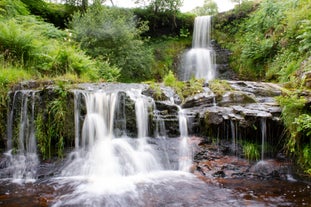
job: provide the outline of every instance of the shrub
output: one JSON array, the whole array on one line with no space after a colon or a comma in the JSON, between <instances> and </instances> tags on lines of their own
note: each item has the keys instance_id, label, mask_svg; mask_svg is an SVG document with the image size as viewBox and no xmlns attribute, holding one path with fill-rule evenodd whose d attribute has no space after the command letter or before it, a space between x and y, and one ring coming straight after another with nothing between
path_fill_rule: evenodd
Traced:
<instances>
[{"instance_id":1,"label":"shrub","mask_svg":"<svg viewBox=\"0 0 311 207\"><path fill-rule=\"evenodd\" d=\"M19 64L26 65L33 60L37 49L34 43L36 37L31 30L24 31L22 27L15 19L0 21L0 51L3 55L5 61L9 61L13 64L17 63Z\"/></svg>"},{"instance_id":2,"label":"shrub","mask_svg":"<svg viewBox=\"0 0 311 207\"><path fill-rule=\"evenodd\" d=\"M29 13L29 12L26 7L26 5L19 0L1 0L0 3L0 16L8 18L13 17L15 17L19 15L28 15Z\"/></svg>"},{"instance_id":3,"label":"shrub","mask_svg":"<svg viewBox=\"0 0 311 207\"><path fill-rule=\"evenodd\" d=\"M75 14L70 24L75 35L75 40L81 43L81 48L85 50L87 54L93 57L107 62L121 69L121 80L126 82L133 81L140 81L150 79L151 77L152 54L150 48L145 45L139 36L145 28L144 24L137 28L137 23L132 13L126 10L114 8L108 8L95 4L88 8L85 14L77 13Z\"/></svg>"}]
</instances>

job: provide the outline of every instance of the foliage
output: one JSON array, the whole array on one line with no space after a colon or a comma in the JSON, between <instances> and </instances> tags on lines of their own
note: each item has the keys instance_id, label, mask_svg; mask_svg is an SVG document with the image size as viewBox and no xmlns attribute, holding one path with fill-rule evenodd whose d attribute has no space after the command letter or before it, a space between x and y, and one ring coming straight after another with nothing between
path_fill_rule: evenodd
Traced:
<instances>
[{"instance_id":1,"label":"foliage","mask_svg":"<svg viewBox=\"0 0 311 207\"><path fill-rule=\"evenodd\" d=\"M181 30L187 30L191 33L193 29L193 26L195 15L190 13L182 13L178 12L174 13L168 11L158 12L156 14L149 8L144 9L140 8L136 8L132 10L134 14L139 20L147 23L149 30L143 31L142 36L147 37L159 38L164 35L167 36L178 36Z\"/></svg>"},{"instance_id":2,"label":"foliage","mask_svg":"<svg viewBox=\"0 0 311 207\"><path fill-rule=\"evenodd\" d=\"M223 96L226 92L231 91L234 89L229 85L227 81L223 80L215 79L210 81L209 82L209 88L214 92L216 96Z\"/></svg>"},{"instance_id":3,"label":"foliage","mask_svg":"<svg viewBox=\"0 0 311 207\"><path fill-rule=\"evenodd\" d=\"M160 84L152 82L149 83L149 84L151 91L152 89L153 99L156 100L162 100L164 99L162 90Z\"/></svg>"},{"instance_id":4,"label":"foliage","mask_svg":"<svg viewBox=\"0 0 311 207\"><path fill-rule=\"evenodd\" d=\"M253 143L248 143L248 142L243 144L243 152L246 158L246 159L250 160L254 160L255 161L260 159L260 151L258 145L257 145Z\"/></svg>"},{"instance_id":5,"label":"foliage","mask_svg":"<svg viewBox=\"0 0 311 207\"><path fill-rule=\"evenodd\" d=\"M214 15L218 13L218 7L216 3L212 0L204 0L204 3L202 7L197 7L191 11L193 13L197 15L198 16L210 15Z\"/></svg>"},{"instance_id":6,"label":"foliage","mask_svg":"<svg viewBox=\"0 0 311 207\"><path fill-rule=\"evenodd\" d=\"M174 12L179 11L179 10L182 5L182 0L148 0L148 7L152 9L155 13L160 12Z\"/></svg>"},{"instance_id":7,"label":"foliage","mask_svg":"<svg viewBox=\"0 0 311 207\"><path fill-rule=\"evenodd\" d=\"M176 38L168 37L164 37L160 38L154 39L153 40L149 42L149 44L153 51L154 59L155 59L153 64L152 65L152 76L155 80L159 82L163 80L164 76L170 72L168 71L174 71L176 72L178 68L178 61L177 57L188 47L191 45L191 39L189 38L184 38L181 40Z\"/></svg>"},{"instance_id":8,"label":"foliage","mask_svg":"<svg viewBox=\"0 0 311 207\"><path fill-rule=\"evenodd\" d=\"M293 81L293 76L298 69L302 61L308 57L310 46L310 25L311 15L308 11L309 7L309 0L299 0L295 1L287 0L283 1L271 0L262 0L258 6L255 4L251 7L243 12L238 12L238 8L243 7L244 2L232 12L226 15L219 15L216 19L216 37L221 44L233 51L231 58L231 66L239 73L242 78L263 79L276 80L282 82L289 82Z\"/></svg>"},{"instance_id":9,"label":"foliage","mask_svg":"<svg viewBox=\"0 0 311 207\"><path fill-rule=\"evenodd\" d=\"M36 36L30 31L23 31L23 29L16 20L12 19L13 20L1 21L0 24L0 51L2 54L5 61L9 61L12 60L12 64L18 62L23 65L27 65L34 57L35 52L36 48L33 43L34 43Z\"/></svg>"},{"instance_id":10,"label":"foliage","mask_svg":"<svg viewBox=\"0 0 311 207\"><path fill-rule=\"evenodd\" d=\"M78 12L73 17L71 24L71 26L75 35L74 39L81 43L81 48L86 50L87 54L93 57L109 63L121 69L121 81L129 81L131 80L136 81L151 79L151 75L150 66L153 60L151 50L139 39L139 35L146 29L144 24L137 28L136 25L137 24L132 13L127 10L123 10L115 8L111 8L109 9L100 5L93 5L87 9L86 13L82 14Z\"/></svg>"},{"instance_id":11,"label":"foliage","mask_svg":"<svg viewBox=\"0 0 311 207\"><path fill-rule=\"evenodd\" d=\"M296 131L294 130L296 127L295 122L295 118L299 117L302 112L302 110L306 101L303 97L298 97L297 94L290 94L287 96L281 96L277 99L282 108L282 118L286 127L291 131Z\"/></svg>"},{"instance_id":12,"label":"foliage","mask_svg":"<svg viewBox=\"0 0 311 207\"><path fill-rule=\"evenodd\" d=\"M311 48L311 19L307 19L305 20L301 20L301 24L300 28L299 33L302 33L296 37L299 39L300 46L299 47L299 51L304 52L310 52Z\"/></svg>"},{"instance_id":13,"label":"foliage","mask_svg":"<svg viewBox=\"0 0 311 207\"><path fill-rule=\"evenodd\" d=\"M298 158L298 162L302 167L311 169L311 157L309 153L310 138L311 132L311 128L310 121L311 119L309 114L305 113L304 106L306 101L304 98L300 98L295 95L291 94L290 96L286 97L279 97L278 100L282 108L282 118L287 129L289 133L289 137L287 143L287 148L290 153L294 155Z\"/></svg>"},{"instance_id":14,"label":"foliage","mask_svg":"<svg viewBox=\"0 0 311 207\"><path fill-rule=\"evenodd\" d=\"M4 17L8 18L11 17L15 17L19 15L28 15L29 13L29 12L26 7L21 1L17 0L11 1L13 0L1 0L0 3L0 17Z\"/></svg>"},{"instance_id":15,"label":"foliage","mask_svg":"<svg viewBox=\"0 0 311 207\"><path fill-rule=\"evenodd\" d=\"M184 98L195 95L195 94L202 93L204 91L203 88L204 83L204 79L198 79L192 78L187 82L186 83L182 89L182 93Z\"/></svg>"},{"instance_id":16,"label":"foliage","mask_svg":"<svg viewBox=\"0 0 311 207\"><path fill-rule=\"evenodd\" d=\"M310 159L309 151L310 147L310 111L305 107L306 101L300 92L306 88L304 73L310 71L310 61L309 61L311 45L311 28L310 0L286 0L282 1L272 0L262 0L258 5L254 4L242 13L241 8L243 3L233 11L226 14L218 15L215 19L215 36L220 44L232 51L230 65L239 73L240 78L255 79L255 80L262 79L276 81L280 82L294 92L288 92L277 99L282 107L282 119L287 130L288 138L286 142L286 148L289 153L295 157L300 165L305 169L310 172L310 167L309 163Z\"/></svg>"},{"instance_id":17,"label":"foliage","mask_svg":"<svg viewBox=\"0 0 311 207\"><path fill-rule=\"evenodd\" d=\"M170 72L164 77L164 85L172 87L182 100L182 101L186 99L187 97L203 92L203 87L204 81L203 79L199 79L191 78L188 82L184 82L178 81L172 71L168 71Z\"/></svg>"},{"instance_id":18,"label":"foliage","mask_svg":"<svg viewBox=\"0 0 311 207\"><path fill-rule=\"evenodd\" d=\"M67 122L68 110L67 103L68 91L63 83L64 82L58 82L58 88L55 89L56 95L55 99L49 102L47 106L47 109L38 114L36 121L36 135L38 142L38 146L41 153L44 159L50 159L52 156L54 150L53 146L55 146L57 156L61 158L64 156L64 148L66 136L68 131L67 127L68 120Z\"/></svg>"},{"instance_id":19,"label":"foliage","mask_svg":"<svg viewBox=\"0 0 311 207\"><path fill-rule=\"evenodd\" d=\"M297 118L295 118L294 124L296 124L298 126L297 129L298 132L302 132L303 133L307 135L305 136L310 136L311 134L311 116L308 114L302 114Z\"/></svg>"},{"instance_id":20,"label":"foliage","mask_svg":"<svg viewBox=\"0 0 311 207\"><path fill-rule=\"evenodd\" d=\"M13 67L17 66L25 69L39 76L57 76L69 73L75 74L79 77L86 77L90 80L94 80L103 79L107 81L115 81L119 75L119 71L116 67L111 67L105 62L97 61L90 58L72 42L70 35L71 33L67 31L61 31L57 29L51 24L45 23L31 16L20 16L13 19L5 19L0 22L0 57L3 63L8 67Z\"/></svg>"},{"instance_id":21,"label":"foliage","mask_svg":"<svg viewBox=\"0 0 311 207\"><path fill-rule=\"evenodd\" d=\"M167 86L173 87L175 86L177 81L172 71L168 71L170 72L164 77L164 85Z\"/></svg>"},{"instance_id":22,"label":"foliage","mask_svg":"<svg viewBox=\"0 0 311 207\"><path fill-rule=\"evenodd\" d=\"M39 16L45 21L54 24L56 27L61 28L66 28L67 21L69 20L74 10L74 8L63 4L57 4L49 3L43 0L17 0L24 3L31 14Z\"/></svg>"},{"instance_id":23,"label":"foliage","mask_svg":"<svg viewBox=\"0 0 311 207\"><path fill-rule=\"evenodd\" d=\"M300 159L299 157L299 162L301 166L306 170L304 171L310 175L311 175L311 144L304 146L303 150L302 151Z\"/></svg>"}]
</instances>

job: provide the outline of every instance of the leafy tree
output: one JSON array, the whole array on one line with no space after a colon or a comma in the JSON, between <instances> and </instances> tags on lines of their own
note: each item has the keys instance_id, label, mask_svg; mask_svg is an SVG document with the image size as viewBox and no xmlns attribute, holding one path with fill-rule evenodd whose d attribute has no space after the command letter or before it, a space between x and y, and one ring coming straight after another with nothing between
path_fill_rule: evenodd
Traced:
<instances>
[{"instance_id":1,"label":"leafy tree","mask_svg":"<svg viewBox=\"0 0 311 207\"><path fill-rule=\"evenodd\" d=\"M170 24L170 30L173 31L177 28L177 24L176 19L181 7L183 3L183 0L137 0L136 3L141 3L143 2L146 6L147 4L147 12L148 12L150 17L152 17L148 19L150 20L149 24L151 28L154 32L157 28L162 27L159 25L165 25Z\"/></svg>"},{"instance_id":2,"label":"leafy tree","mask_svg":"<svg viewBox=\"0 0 311 207\"><path fill-rule=\"evenodd\" d=\"M179 11L179 10L183 3L183 0L136 0L135 3L143 3L144 5L148 5L148 7L152 9L155 12L153 13L164 12L168 12L166 11L174 12Z\"/></svg>"},{"instance_id":3,"label":"leafy tree","mask_svg":"<svg viewBox=\"0 0 311 207\"><path fill-rule=\"evenodd\" d=\"M71 27L75 35L74 38L81 43L81 47L92 57L106 61L116 66L122 70L121 75L122 81L141 80L149 79L151 74L150 67L152 60L152 54L150 49L144 45L144 43L140 38L141 32L145 30L145 24L138 26L134 16L130 11L116 8L110 8L104 7L99 3L95 3L87 9L87 11L83 14L79 13L79 12L74 15L71 23Z\"/></svg>"},{"instance_id":4,"label":"leafy tree","mask_svg":"<svg viewBox=\"0 0 311 207\"><path fill-rule=\"evenodd\" d=\"M79 7L82 12L85 12L87 10L89 2L88 4L88 0L65 0L65 2L68 6L69 5L76 7Z\"/></svg>"},{"instance_id":5,"label":"leafy tree","mask_svg":"<svg viewBox=\"0 0 311 207\"><path fill-rule=\"evenodd\" d=\"M197 7L193 10L191 11L194 13L199 16L210 15L214 15L218 13L218 7L216 3L212 0L205 0L203 6L201 7Z\"/></svg>"}]
</instances>

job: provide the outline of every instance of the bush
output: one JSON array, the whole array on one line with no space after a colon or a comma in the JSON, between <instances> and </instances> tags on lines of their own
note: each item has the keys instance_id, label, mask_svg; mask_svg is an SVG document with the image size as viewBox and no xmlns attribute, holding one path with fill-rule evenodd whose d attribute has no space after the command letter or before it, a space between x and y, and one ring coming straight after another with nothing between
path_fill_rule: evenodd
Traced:
<instances>
[{"instance_id":1,"label":"bush","mask_svg":"<svg viewBox=\"0 0 311 207\"><path fill-rule=\"evenodd\" d=\"M140 28L136 28L137 23L134 18L133 14L129 11L115 8L107 8L95 4L87 9L86 13L82 14L78 12L74 15L71 23L70 24L75 35L74 39L81 43L81 48L87 52L87 54L93 57L110 63L121 69L121 80L126 82L133 81L139 81L146 80L151 78L152 53L150 48L145 45L139 36L145 27L144 23Z\"/></svg>"},{"instance_id":2,"label":"bush","mask_svg":"<svg viewBox=\"0 0 311 207\"><path fill-rule=\"evenodd\" d=\"M282 82L288 82L293 80L292 77L299 68L301 61L307 58L310 49L310 27L311 15L308 11L310 3L306 0L295 1L287 0L283 1L271 0L265 0L260 2L259 6L248 7L245 11L238 11L237 7L232 11L227 14L218 15L215 19L215 25L216 31L214 32L217 39L223 46L232 50L232 54L230 63L234 70L239 73L242 78L250 79L263 79L276 80Z\"/></svg>"},{"instance_id":3,"label":"bush","mask_svg":"<svg viewBox=\"0 0 311 207\"><path fill-rule=\"evenodd\" d=\"M58 4L48 3L46 1L42 0L21 0L27 7L31 13L31 14L39 16L45 21L54 24L54 26L60 28L64 29L74 10L70 7L66 5L62 4Z\"/></svg>"},{"instance_id":4,"label":"bush","mask_svg":"<svg viewBox=\"0 0 311 207\"><path fill-rule=\"evenodd\" d=\"M0 21L0 51L3 55L5 61L9 61L13 64L19 64L26 65L33 60L37 49L34 42L37 37L34 35L32 30L24 30L22 26L15 20L11 19L12 20L6 20Z\"/></svg>"},{"instance_id":5,"label":"bush","mask_svg":"<svg viewBox=\"0 0 311 207\"><path fill-rule=\"evenodd\" d=\"M191 46L191 38L190 36L186 38L185 37L181 39L170 37L164 37L164 36L161 38L155 38L149 41L149 44L153 51L153 55L155 60L152 66L152 76L155 80L159 82L163 81L164 76L170 72L168 71L171 71L177 73L178 68L179 64L179 58L181 55L185 50L187 48Z\"/></svg>"},{"instance_id":6,"label":"bush","mask_svg":"<svg viewBox=\"0 0 311 207\"><path fill-rule=\"evenodd\" d=\"M29 13L29 12L26 7L24 3L23 3L19 0L1 0L0 3L0 17L11 18L11 17L15 17L21 15L28 15Z\"/></svg>"},{"instance_id":7,"label":"bush","mask_svg":"<svg viewBox=\"0 0 311 207\"><path fill-rule=\"evenodd\" d=\"M133 10L133 12L137 18L141 21L147 22L148 24L149 29L143 32L142 35L146 37L150 37L157 38L163 36L176 36L180 35L180 31L181 29L188 30L192 34L195 15L193 14L186 13L182 13L178 12L179 13L175 14L169 11L165 11L159 12L155 14L150 8L148 9L137 8Z\"/></svg>"}]
</instances>

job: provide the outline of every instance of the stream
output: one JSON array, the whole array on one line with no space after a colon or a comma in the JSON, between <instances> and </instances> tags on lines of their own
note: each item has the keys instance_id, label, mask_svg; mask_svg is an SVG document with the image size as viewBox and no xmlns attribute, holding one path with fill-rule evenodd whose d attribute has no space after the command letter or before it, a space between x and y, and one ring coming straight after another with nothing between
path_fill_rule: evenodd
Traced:
<instances>
[{"instance_id":1,"label":"stream","mask_svg":"<svg viewBox=\"0 0 311 207\"><path fill-rule=\"evenodd\" d=\"M0 156L0 206L13 207L79 207L265 207L296 207L311 206L311 183L294 175L295 168L288 158L283 158L277 154L284 141L283 125L280 118L281 110L273 97L281 95L281 88L275 84L240 81L227 81L227 85L231 88L222 95L217 95L204 84L203 91L187 98L182 104L173 90L163 87L162 94L165 100L154 100L154 91L145 84L124 84L118 83L80 84L72 88L67 98L70 115L70 123L63 124L68 136L63 158L42 159L36 137L38 118L43 125L45 116L51 112L46 111L47 102L53 101L54 87L47 86L40 90L17 89L9 93L6 144L6 151ZM205 79L205 84L216 77L215 54L211 47L210 36L205 35L210 32L211 17L197 18L196 36L191 50L186 53L180 79L187 80L192 76ZM258 146L258 162L246 160L240 145L246 141Z\"/></svg>"}]
</instances>

